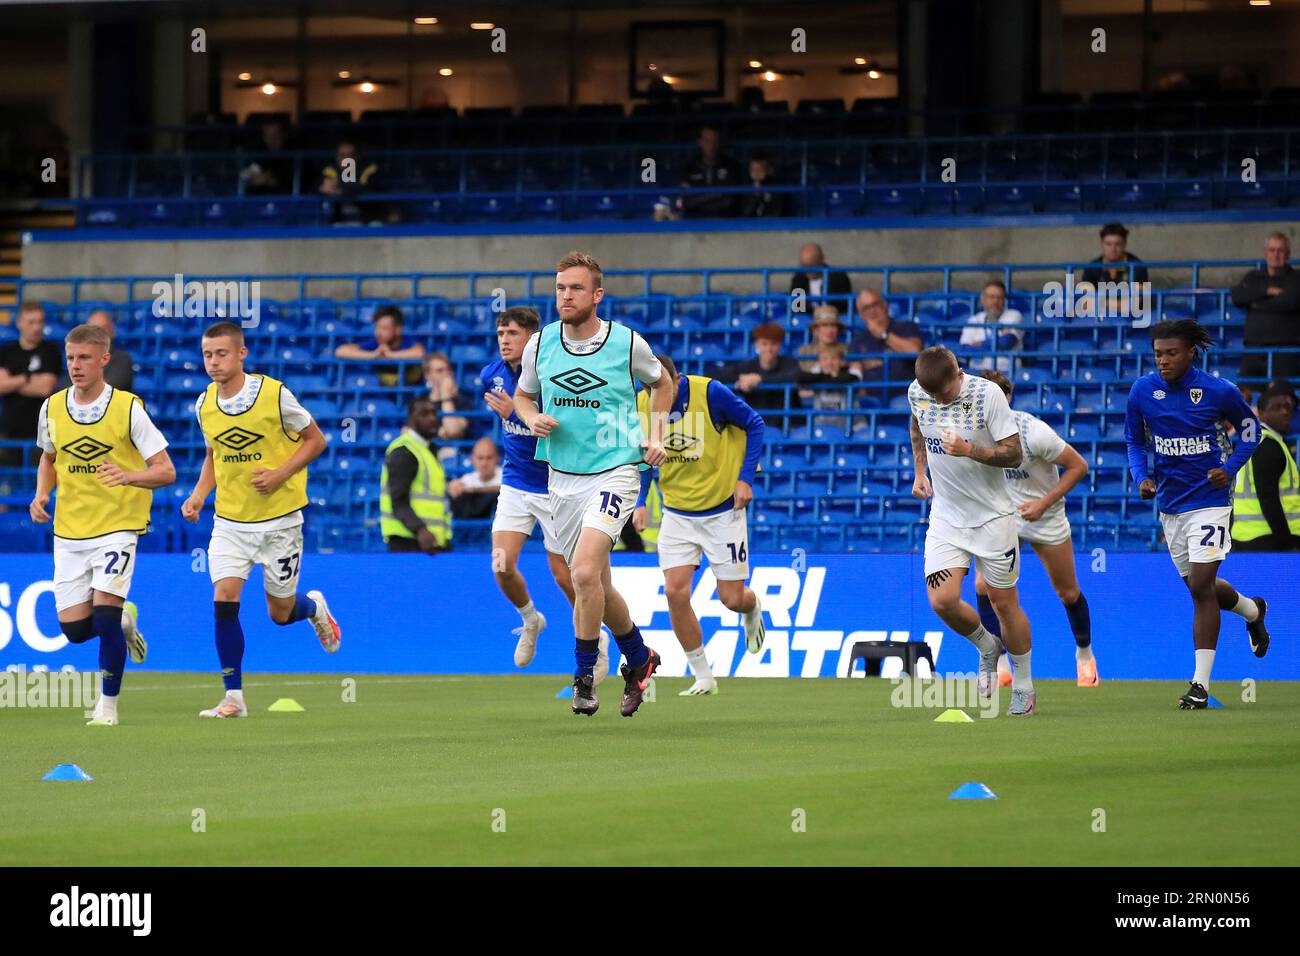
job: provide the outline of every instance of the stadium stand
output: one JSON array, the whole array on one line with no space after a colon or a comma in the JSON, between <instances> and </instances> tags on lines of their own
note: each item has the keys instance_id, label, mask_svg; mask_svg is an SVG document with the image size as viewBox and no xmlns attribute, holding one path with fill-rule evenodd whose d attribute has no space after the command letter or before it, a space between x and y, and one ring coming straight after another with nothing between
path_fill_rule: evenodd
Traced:
<instances>
[{"instance_id":1,"label":"stadium stand","mask_svg":"<svg viewBox=\"0 0 1300 956\"><path fill-rule=\"evenodd\" d=\"M1227 289L1208 286L1202 273L1239 272L1257 264L1245 261L1145 262L1153 271L1187 277L1187 285L1155 290L1143 319L1056 317L1038 275L1061 266L1033 264L878 267L892 315L919 323L927 345L946 344L965 362L998 357L997 346L975 351L959 344L965 319L980 309L978 287L992 275L1006 282L1009 306L1021 310L1029 323L1023 350L1015 354L1013 406L1039 415L1069 439L1092 466L1085 490L1066 499L1077 546L1151 550L1160 539L1153 503L1139 500L1128 475L1123 436L1124 404L1132 380L1150 368L1147 325L1164 318L1194 316L1214 334L1217 346L1205 359L1209 372L1237 380L1244 314L1231 304ZM406 404L421 386L384 387L364 365L334 359L334 347L368 331L372 311L390 301L404 309L407 334L448 355L463 392L479 396L478 372L495 352L492 286L505 280L524 290L509 304L529 304L550 316L552 272L495 276L476 274L229 276L219 278L298 290L276 298L262 297L256 328L249 331L250 368L285 378L331 438L324 465L312 470L308 546L324 551L382 550L378 529L378 477L384 449L401 427ZM763 414L769 426L750 529L754 550L907 551L922 545L925 505L912 498L905 379L833 387L847 393L843 411L812 414L796 401L800 386L762 386L781 394L783 408ZM171 443L178 483L155 497L154 531L141 546L151 550L185 551L206 545L207 530L181 521L178 506L197 476L204 450L193 412L194 399L207 383L196 343L207 317L174 318L141 293L159 277L27 279L20 294L47 302L47 338L58 339L96 307L113 313L119 341L136 359L136 387ZM606 288L641 289L639 294L609 294L600 312L641 332L655 349L672 355L683 372L707 374L750 353L749 330L772 320L786 328L788 352L807 340L811 315L791 312L791 297L780 289L789 269L607 272ZM26 517L30 473L11 467L0 472L0 548L44 550L49 527L33 527ZM452 472L467 471L473 440L501 433L498 417L483 408L463 413L471 420L470 435L456 443ZM488 548L488 522L456 522L453 542L458 549ZM655 292L657 282L692 278L700 290L689 295ZM406 295L377 298L366 286L381 281L407 289ZM332 299L312 292L322 282L351 287L353 294ZM725 279L762 290L746 293L716 291ZM863 328L852 308L844 315L852 336ZM463 294L428 294L432 282ZM0 342L14 336L12 325L0 325ZM97 290L93 301L81 293L88 282Z\"/></svg>"}]
</instances>

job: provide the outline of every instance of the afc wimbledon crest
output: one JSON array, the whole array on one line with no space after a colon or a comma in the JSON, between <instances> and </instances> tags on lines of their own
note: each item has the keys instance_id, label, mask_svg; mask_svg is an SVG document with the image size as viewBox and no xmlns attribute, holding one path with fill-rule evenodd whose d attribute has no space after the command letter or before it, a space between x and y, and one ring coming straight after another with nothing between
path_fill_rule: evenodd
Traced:
<instances>
[{"instance_id":1,"label":"afc wimbledon crest","mask_svg":"<svg viewBox=\"0 0 1300 956\"><path fill-rule=\"evenodd\" d=\"M1197 386L1189 390L1189 395L1193 404L1199 404L1203 396L1203 390Z\"/></svg>"}]
</instances>

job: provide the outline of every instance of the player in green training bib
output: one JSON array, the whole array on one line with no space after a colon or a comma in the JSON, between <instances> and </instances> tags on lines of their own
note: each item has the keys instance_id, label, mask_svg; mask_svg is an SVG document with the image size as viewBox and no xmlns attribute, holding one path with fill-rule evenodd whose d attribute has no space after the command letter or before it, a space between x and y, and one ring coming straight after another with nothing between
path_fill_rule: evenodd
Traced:
<instances>
[{"instance_id":1,"label":"player in green training bib","mask_svg":"<svg viewBox=\"0 0 1300 956\"><path fill-rule=\"evenodd\" d=\"M598 653L600 624L604 619L625 657L622 714L630 717L639 708L648 681L660 663L659 655L645 645L623 599L612 586L609 554L633 511L640 487L640 469L664 462L663 428L672 398L672 383L645 340L624 325L598 317L596 310L604 295L600 265L591 257L575 251L560 261L557 271L556 299L560 322L544 326L525 346L515 398L515 413L538 439L536 459L548 462L548 496L554 532L570 570L575 594L576 666L572 709L575 714L594 715L598 707L592 676ZM638 381L650 388L649 435L643 434L637 413L636 394Z\"/></svg>"}]
</instances>

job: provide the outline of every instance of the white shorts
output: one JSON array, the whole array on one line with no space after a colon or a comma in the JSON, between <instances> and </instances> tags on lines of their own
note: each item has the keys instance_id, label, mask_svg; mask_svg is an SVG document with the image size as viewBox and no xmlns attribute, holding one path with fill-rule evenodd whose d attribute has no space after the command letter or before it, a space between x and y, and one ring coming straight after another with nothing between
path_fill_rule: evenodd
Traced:
<instances>
[{"instance_id":1,"label":"white shorts","mask_svg":"<svg viewBox=\"0 0 1300 956\"><path fill-rule=\"evenodd\" d=\"M71 541L55 537L54 543L54 588L56 609L60 611L92 600L93 591L100 591L124 598L128 596L136 561L137 533L128 531L114 533L83 541Z\"/></svg>"},{"instance_id":2,"label":"white shorts","mask_svg":"<svg viewBox=\"0 0 1300 956\"><path fill-rule=\"evenodd\" d=\"M733 509L718 514L701 517L687 517L667 511L663 512L657 547L659 567L663 569L699 565L701 552L706 556L717 580L747 580L749 573L746 511Z\"/></svg>"},{"instance_id":3,"label":"white shorts","mask_svg":"<svg viewBox=\"0 0 1300 956\"><path fill-rule=\"evenodd\" d=\"M575 478L571 475L566 483L566 495L560 496L553 489L549 495L554 534L559 547L558 551L570 565L583 528L592 528L602 531L611 539L611 549L620 538L624 526L633 513L640 488L640 474L635 465L620 467L600 474Z\"/></svg>"},{"instance_id":4,"label":"white shorts","mask_svg":"<svg viewBox=\"0 0 1300 956\"><path fill-rule=\"evenodd\" d=\"M1231 550L1230 522L1232 511L1230 505L1200 509L1178 514L1161 513L1160 518L1171 557L1180 575L1187 578L1192 563L1212 563L1224 560Z\"/></svg>"},{"instance_id":5,"label":"white shorts","mask_svg":"<svg viewBox=\"0 0 1300 956\"><path fill-rule=\"evenodd\" d=\"M554 534L549 494L531 493L505 485L501 485L492 525L492 533L503 532L516 532L530 537L537 523L541 524L545 549L549 552L560 554L562 549Z\"/></svg>"},{"instance_id":6,"label":"white shorts","mask_svg":"<svg viewBox=\"0 0 1300 956\"><path fill-rule=\"evenodd\" d=\"M976 569L984 578L988 585L995 588L1009 588L1017 585L1019 574L1019 545L1015 515L1004 515L974 528L958 528L931 518L925 541L925 577L943 570L959 569L968 570L973 557Z\"/></svg>"},{"instance_id":7,"label":"white shorts","mask_svg":"<svg viewBox=\"0 0 1300 956\"><path fill-rule=\"evenodd\" d=\"M1050 545L1061 544L1071 539L1071 527L1063 507L1054 514L1050 511L1037 521L1030 522L1016 516L1018 537L1033 544Z\"/></svg>"},{"instance_id":8,"label":"white shorts","mask_svg":"<svg viewBox=\"0 0 1300 956\"><path fill-rule=\"evenodd\" d=\"M263 569L265 592L270 596L284 598L293 596L297 591L303 547L303 525L269 531L245 531L220 525L214 527L208 554L209 573L213 583L226 578L246 580L254 564L260 564Z\"/></svg>"}]
</instances>

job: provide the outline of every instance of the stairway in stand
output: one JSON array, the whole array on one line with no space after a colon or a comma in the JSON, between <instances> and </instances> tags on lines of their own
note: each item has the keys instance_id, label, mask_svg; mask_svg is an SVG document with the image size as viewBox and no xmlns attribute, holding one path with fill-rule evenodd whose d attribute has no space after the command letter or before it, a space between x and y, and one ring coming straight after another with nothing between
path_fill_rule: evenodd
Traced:
<instances>
[{"instance_id":1,"label":"stairway in stand","mask_svg":"<svg viewBox=\"0 0 1300 956\"><path fill-rule=\"evenodd\" d=\"M45 208L29 203L0 204L0 324L7 324L12 321L13 308L17 303L17 281L20 276L23 250L22 233L45 229L64 229L75 227L75 214L71 209L59 208Z\"/></svg>"}]
</instances>

